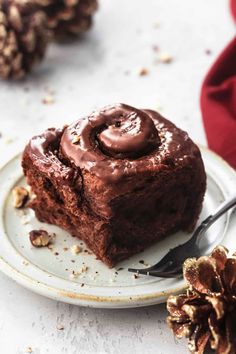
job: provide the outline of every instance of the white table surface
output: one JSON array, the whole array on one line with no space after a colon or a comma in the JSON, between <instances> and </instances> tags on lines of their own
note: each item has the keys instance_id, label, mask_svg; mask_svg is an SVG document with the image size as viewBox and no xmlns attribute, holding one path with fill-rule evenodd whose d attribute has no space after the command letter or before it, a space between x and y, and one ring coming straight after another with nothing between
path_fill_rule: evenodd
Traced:
<instances>
[{"instance_id":1,"label":"white table surface","mask_svg":"<svg viewBox=\"0 0 236 354\"><path fill-rule=\"evenodd\" d=\"M160 109L162 113L188 132L195 141L205 144L205 140L199 108L199 93L202 80L210 65L221 50L233 36L235 29L228 10L227 1L217 0L101 0L94 28L82 40L62 45L51 45L45 61L24 82L18 83L0 82L0 129L2 136L0 140L0 164L2 165L11 157L21 151L26 141L33 135L50 126L59 126L70 122L97 107L116 102L124 102L141 107ZM35 354L120 353L188 353L184 341L176 342L165 323L166 314L165 305L127 310L107 310L83 308L56 302L36 295L16 284L0 273L0 353L6 354L25 353L29 345ZM158 53L153 50L153 46L158 46L161 52L166 52L173 57L173 62L169 64L157 63ZM48 89L55 91L55 104L43 105L41 100L46 97ZM139 76L140 67L149 69L149 75ZM208 49L212 51L211 56L204 53ZM56 329L62 323L64 330Z\"/></svg>"}]
</instances>

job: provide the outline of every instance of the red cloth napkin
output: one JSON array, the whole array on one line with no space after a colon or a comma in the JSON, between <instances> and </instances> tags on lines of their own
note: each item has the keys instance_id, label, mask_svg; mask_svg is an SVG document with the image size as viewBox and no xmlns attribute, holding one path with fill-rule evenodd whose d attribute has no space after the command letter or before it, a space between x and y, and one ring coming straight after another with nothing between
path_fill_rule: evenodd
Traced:
<instances>
[{"instance_id":1,"label":"red cloth napkin","mask_svg":"<svg viewBox=\"0 0 236 354\"><path fill-rule=\"evenodd\" d=\"M208 73L203 84L201 94L201 106L204 124L209 147L220 155L236 169L236 36L230 43L219 57ZM236 20L236 0L231 0L231 8Z\"/></svg>"},{"instance_id":2,"label":"red cloth napkin","mask_svg":"<svg viewBox=\"0 0 236 354\"><path fill-rule=\"evenodd\" d=\"M233 15L236 21L236 1L235 0L231 0L231 10Z\"/></svg>"}]
</instances>

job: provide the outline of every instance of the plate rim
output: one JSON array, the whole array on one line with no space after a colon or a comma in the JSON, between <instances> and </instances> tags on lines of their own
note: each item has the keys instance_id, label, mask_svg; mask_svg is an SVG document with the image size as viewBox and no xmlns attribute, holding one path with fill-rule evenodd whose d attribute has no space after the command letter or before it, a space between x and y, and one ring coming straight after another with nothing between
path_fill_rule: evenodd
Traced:
<instances>
[{"instance_id":1,"label":"plate rim","mask_svg":"<svg viewBox=\"0 0 236 354\"><path fill-rule=\"evenodd\" d=\"M104 296L100 295L96 296L91 294L79 293L70 290L68 291L47 284L43 282L30 277L29 275L23 273L18 269L13 266L5 259L3 255L0 255L0 271L24 287L40 295L56 300L68 303L82 306L102 308L127 308L147 306L165 302L168 296L172 294L176 294L182 292L186 289L186 284L169 289L147 294L139 294L130 296L124 295ZM201 151L209 154L228 170L233 175L236 177L236 171L221 157L205 146L199 145ZM16 160L18 160L22 153L19 153L3 164L0 169L0 173ZM5 205L5 199L2 204Z\"/></svg>"},{"instance_id":2,"label":"plate rim","mask_svg":"<svg viewBox=\"0 0 236 354\"><path fill-rule=\"evenodd\" d=\"M132 295L132 299L128 296L98 296L87 294L80 293L71 292L73 291L68 292L55 287L50 286L41 281L37 281L29 276L22 273L18 270L10 265L1 255L0 258L0 271L1 271L15 281L26 288L36 293L47 297L52 299L56 299L63 302L75 304L75 301L70 301L70 299L86 301L90 301L91 304L85 305L78 303L78 305L84 306L93 307L92 302L100 303L104 303L109 302L109 304L113 303L118 304L122 304L122 306L117 306L113 307L109 306L107 307L102 306L102 308L126 308L148 306L158 304L156 301L152 304L148 304L146 303L137 305L137 304L132 303L139 300L149 300L161 298L165 297L174 293L178 293L184 290L187 286L176 287L171 289L171 290L152 293L153 294L137 295ZM11 276L11 270L16 274L17 279ZM47 294L43 293L45 289L53 293ZM65 298L57 298L57 295L61 295ZM29 281L30 284L25 283L24 279ZM4 266L4 270L1 266L2 263ZM30 285L34 285L33 289Z\"/></svg>"}]
</instances>

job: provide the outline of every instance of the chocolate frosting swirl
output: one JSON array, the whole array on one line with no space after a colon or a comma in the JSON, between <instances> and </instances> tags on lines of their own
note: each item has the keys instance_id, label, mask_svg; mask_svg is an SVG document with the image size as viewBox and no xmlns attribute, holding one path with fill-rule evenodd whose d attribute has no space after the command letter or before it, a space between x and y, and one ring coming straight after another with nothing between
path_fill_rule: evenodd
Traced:
<instances>
[{"instance_id":1,"label":"chocolate frosting swirl","mask_svg":"<svg viewBox=\"0 0 236 354\"><path fill-rule=\"evenodd\" d=\"M109 159L130 160L135 160L150 153L152 151L158 148L161 143L155 124L149 114L143 110L139 110L124 104L118 104L114 106L108 106L98 112L95 112L88 117L82 119L66 128L61 139L61 151L63 155L73 162L76 166L91 169L91 167L98 172L98 169L102 168L103 163Z\"/></svg>"},{"instance_id":2,"label":"chocolate frosting swirl","mask_svg":"<svg viewBox=\"0 0 236 354\"><path fill-rule=\"evenodd\" d=\"M118 158L137 158L149 152L155 148L161 143L155 126L151 118L145 112L123 104L120 104L115 106L106 108L102 111L93 115L89 120L92 124L92 129L98 129L96 135L96 140L101 150L107 155Z\"/></svg>"},{"instance_id":3,"label":"chocolate frosting swirl","mask_svg":"<svg viewBox=\"0 0 236 354\"><path fill-rule=\"evenodd\" d=\"M113 106L109 106L84 118L65 128L60 141L60 156L71 164L81 169L84 169L110 183L119 181L123 177L128 176L140 170L144 171L167 161L167 165L174 162L175 159L184 158L182 149L189 146L189 139L186 133L178 129L171 123L163 118L157 112L149 110L140 110L124 104L118 104Z\"/></svg>"},{"instance_id":4,"label":"chocolate frosting swirl","mask_svg":"<svg viewBox=\"0 0 236 354\"><path fill-rule=\"evenodd\" d=\"M62 150L67 156L72 156L75 163L91 159L96 158L99 151L107 156L120 159L129 158L135 159L146 154L160 145L160 139L154 123L147 113L124 104L119 104L115 106L109 106L98 112L95 112L86 119L80 120L74 125L68 127L65 131L63 135L61 144Z\"/></svg>"}]
</instances>

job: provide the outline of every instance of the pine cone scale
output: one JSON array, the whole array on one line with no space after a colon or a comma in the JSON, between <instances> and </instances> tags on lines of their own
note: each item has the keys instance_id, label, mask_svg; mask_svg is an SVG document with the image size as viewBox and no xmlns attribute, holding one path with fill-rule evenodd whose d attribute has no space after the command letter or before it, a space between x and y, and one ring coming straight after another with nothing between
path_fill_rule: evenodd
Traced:
<instances>
[{"instance_id":1,"label":"pine cone scale","mask_svg":"<svg viewBox=\"0 0 236 354\"><path fill-rule=\"evenodd\" d=\"M18 8L15 6L13 5L9 7L9 22L14 29L19 32L23 30L23 25L22 21Z\"/></svg>"},{"instance_id":2,"label":"pine cone scale","mask_svg":"<svg viewBox=\"0 0 236 354\"><path fill-rule=\"evenodd\" d=\"M224 316L225 310L226 305L224 299L223 299L218 296L214 296L212 297L208 296L207 298L206 296L207 301L210 303L216 314L217 318L217 320L221 319Z\"/></svg>"},{"instance_id":3,"label":"pine cone scale","mask_svg":"<svg viewBox=\"0 0 236 354\"><path fill-rule=\"evenodd\" d=\"M228 292L233 296L236 297L236 259L228 259L225 265L225 267L223 275L224 282Z\"/></svg>"},{"instance_id":4,"label":"pine cone scale","mask_svg":"<svg viewBox=\"0 0 236 354\"><path fill-rule=\"evenodd\" d=\"M220 245L220 246L217 247L212 251L211 258L215 260L217 269L218 273L219 272L223 270L227 261L227 257L228 251L225 247Z\"/></svg>"},{"instance_id":5,"label":"pine cone scale","mask_svg":"<svg viewBox=\"0 0 236 354\"><path fill-rule=\"evenodd\" d=\"M198 260L194 259L188 259L184 266L183 270L185 278L189 284L195 284L195 288L200 292L206 294L221 293L222 289L222 282L220 277L217 271L217 267L215 259L206 257L200 257Z\"/></svg>"},{"instance_id":6,"label":"pine cone scale","mask_svg":"<svg viewBox=\"0 0 236 354\"><path fill-rule=\"evenodd\" d=\"M198 305L200 304L191 305L193 304L187 304L183 305L182 309L183 309L188 317L193 323L197 323L203 319L204 320L210 313L212 308L210 304L206 303L207 304Z\"/></svg>"},{"instance_id":7,"label":"pine cone scale","mask_svg":"<svg viewBox=\"0 0 236 354\"><path fill-rule=\"evenodd\" d=\"M189 348L192 353L199 354L203 354L205 349L205 347L210 337L210 332L206 330L206 328L201 326L197 326L192 334L190 335L189 340Z\"/></svg>"}]
</instances>

